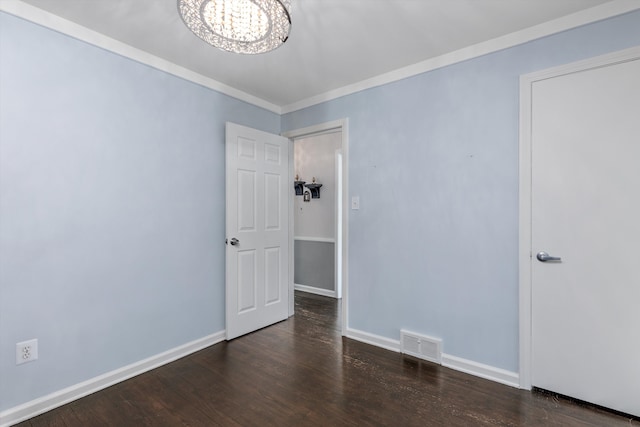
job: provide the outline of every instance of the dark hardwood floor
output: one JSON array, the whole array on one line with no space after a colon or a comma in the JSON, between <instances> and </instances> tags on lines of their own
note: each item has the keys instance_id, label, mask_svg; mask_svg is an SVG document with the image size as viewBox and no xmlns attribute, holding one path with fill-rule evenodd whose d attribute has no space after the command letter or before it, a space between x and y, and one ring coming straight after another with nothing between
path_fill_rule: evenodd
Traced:
<instances>
[{"instance_id":1,"label":"dark hardwood floor","mask_svg":"<svg viewBox=\"0 0 640 427\"><path fill-rule=\"evenodd\" d=\"M375 426L619 426L640 425L638 421L548 395L516 389L341 337L340 333L339 304L336 300L304 293L296 293L296 314L293 318L229 342L224 342L24 422L20 426Z\"/></svg>"}]
</instances>

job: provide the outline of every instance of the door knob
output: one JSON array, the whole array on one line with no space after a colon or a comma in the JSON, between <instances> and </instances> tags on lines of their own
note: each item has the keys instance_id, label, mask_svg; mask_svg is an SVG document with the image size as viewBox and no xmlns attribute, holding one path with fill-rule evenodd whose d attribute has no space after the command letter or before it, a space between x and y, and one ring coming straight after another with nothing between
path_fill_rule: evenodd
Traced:
<instances>
[{"instance_id":1,"label":"door knob","mask_svg":"<svg viewBox=\"0 0 640 427\"><path fill-rule=\"evenodd\" d=\"M561 257L557 257L551 256L546 252L542 251L537 254L537 258L540 262L555 261L561 261Z\"/></svg>"},{"instance_id":2,"label":"door knob","mask_svg":"<svg viewBox=\"0 0 640 427\"><path fill-rule=\"evenodd\" d=\"M230 240L230 244L233 246L237 245L241 242L236 238L235 237Z\"/></svg>"}]
</instances>

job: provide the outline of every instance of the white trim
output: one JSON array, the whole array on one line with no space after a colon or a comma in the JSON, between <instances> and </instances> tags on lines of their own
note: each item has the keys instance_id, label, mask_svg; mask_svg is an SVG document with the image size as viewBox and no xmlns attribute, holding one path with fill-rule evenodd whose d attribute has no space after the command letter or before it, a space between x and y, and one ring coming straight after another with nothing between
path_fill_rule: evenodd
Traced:
<instances>
[{"instance_id":1,"label":"white trim","mask_svg":"<svg viewBox=\"0 0 640 427\"><path fill-rule=\"evenodd\" d=\"M530 369L531 365L531 259L532 255L531 248L531 153L531 82L526 75L520 77L519 158L519 292L519 359L520 387L527 390L531 389Z\"/></svg>"},{"instance_id":2,"label":"white trim","mask_svg":"<svg viewBox=\"0 0 640 427\"><path fill-rule=\"evenodd\" d=\"M295 209L294 200L295 196L293 191L288 192L288 209L290 217L288 230L289 250L289 275L288 294L289 298L288 305L288 317L294 316L295 312L295 275L295 255L294 251L295 237L294 211ZM289 175L288 183L294 182L294 141L289 138L288 149Z\"/></svg>"},{"instance_id":3,"label":"white trim","mask_svg":"<svg viewBox=\"0 0 640 427\"><path fill-rule=\"evenodd\" d=\"M342 247L341 242L343 218L342 217L342 196L343 192L342 181L342 174L343 170L342 161L342 147L334 151L334 175L336 184L335 185L334 208L334 234L335 238L334 249L334 279L336 294L336 298L342 298Z\"/></svg>"},{"instance_id":4,"label":"white trim","mask_svg":"<svg viewBox=\"0 0 640 427\"><path fill-rule=\"evenodd\" d=\"M506 385L517 388L519 387L519 377L518 373L491 366L443 353L442 356L442 365L449 368L465 373L486 379Z\"/></svg>"},{"instance_id":5,"label":"white trim","mask_svg":"<svg viewBox=\"0 0 640 427\"><path fill-rule=\"evenodd\" d=\"M120 368L31 401L6 410L0 413L0 427L5 427L16 424L108 387L176 360L220 342L225 339L225 330L193 341L156 355Z\"/></svg>"},{"instance_id":6,"label":"white trim","mask_svg":"<svg viewBox=\"0 0 640 427\"><path fill-rule=\"evenodd\" d=\"M519 388L519 377L518 373L499 368L454 356L448 354L442 353L441 358L441 362L442 366L509 386ZM377 335L354 329L348 329L346 337L395 352L401 353L401 342Z\"/></svg>"},{"instance_id":7,"label":"white trim","mask_svg":"<svg viewBox=\"0 0 640 427\"><path fill-rule=\"evenodd\" d=\"M531 295L532 288L531 275L532 251L532 234L531 211L532 207L531 192L532 177L531 134L532 127L531 120L532 110L531 105L533 84L538 81L586 70L629 61L640 58L640 46L616 52L524 75L520 79L519 181L519 337L520 371L519 375L520 387L526 389L531 389L532 385L531 376L532 326L531 322L532 318Z\"/></svg>"},{"instance_id":8,"label":"white trim","mask_svg":"<svg viewBox=\"0 0 640 427\"><path fill-rule=\"evenodd\" d=\"M299 291L314 294L333 298L337 298L336 292L331 290L305 285L298 284L294 284L295 291Z\"/></svg>"},{"instance_id":9,"label":"white trim","mask_svg":"<svg viewBox=\"0 0 640 427\"><path fill-rule=\"evenodd\" d=\"M178 65L85 27L36 7L18 0L7 1L0 0L0 10L42 26L53 30L106 50L200 85L275 113L281 115L281 107L265 100Z\"/></svg>"},{"instance_id":10,"label":"white trim","mask_svg":"<svg viewBox=\"0 0 640 427\"><path fill-rule=\"evenodd\" d=\"M537 39L636 10L640 9L640 5L637 0L616 0L575 13L512 33L464 48L386 73L289 104L282 106L281 111L285 114L372 88L380 86L471 59L519 45Z\"/></svg>"},{"instance_id":11,"label":"white trim","mask_svg":"<svg viewBox=\"0 0 640 427\"><path fill-rule=\"evenodd\" d=\"M335 243L336 242L334 238L313 237L303 236L294 236L294 240L301 241L319 242L326 243Z\"/></svg>"},{"instance_id":12,"label":"white trim","mask_svg":"<svg viewBox=\"0 0 640 427\"><path fill-rule=\"evenodd\" d=\"M308 136L340 131L342 139L341 143L342 155L342 216L342 323L342 335L346 337L349 323L348 294L348 269L349 235L348 221L349 215L348 205L349 185L349 122L348 118L344 118L307 127L295 130L284 132L283 135L291 139L296 139Z\"/></svg>"},{"instance_id":13,"label":"white trim","mask_svg":"<svg viewBox=\"0 0 640 427\"><path fill-rule=\"evenodd\" d=\"M342 131L347 122L347 119L340 119L306 127L294 130L288 131L283 133L283 136L293 139L298 139L310 136L316 136L330 133L334 133Z\"/></svg>"},{"instance_id":14,"label":"white trim","mask_svg":"<svg viewBox=\"0 0 640 427\"><path fill-rule=\"evenodd\" d=\"M243 101L281 115L396 81L528 42L543 37L640 9L637 0L616 0L550 21L452 52L404 67L364 80L282 106L277 105L258 97L237 89L99 33L19 0L0 0L0 10L120 55Z\"/></svg>"},{"instance_id":15,"label":"white trim","mask_svg":"<svg viewBox=\"0 0 640 427\"><path fill-rule=\"evenodd\" d=\"M349 191L349 120L345 119L341 121L342 137L341 147L342 155L342 217L341 221L342 227L342 237L341 241L342 259L342 278L341 282L342 288L342 334L346 335L349 322L348 287L349 267L349 205L348 201Z\"/></svg>"},{"instance_id":16,"label":"white trim","mask_svg":"<svg viewBox=\"0 0 640 427\"><path fill-rule=\"evenodd\" d=\"M400 353L400 341L391 339L359 330L348 328L347 330L346 337L355 340L378 347L395 352Z\"/></svg>"}]
</instances>

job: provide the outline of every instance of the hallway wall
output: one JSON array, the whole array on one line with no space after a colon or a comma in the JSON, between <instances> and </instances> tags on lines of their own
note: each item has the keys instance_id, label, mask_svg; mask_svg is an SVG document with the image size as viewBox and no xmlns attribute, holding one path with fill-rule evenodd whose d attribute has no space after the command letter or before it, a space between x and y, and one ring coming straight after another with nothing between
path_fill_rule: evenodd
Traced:
<instances>
[{"instance_id":1,"label":"hallway wall","mask_svg":"<svg viewBox=\"0 0 640 427\"><path fill-rule=\"evenodd\" d=\"M335 292L335 246L336 208L335 153L341 146L341 132L323 134L294 140L294 173L309 184L314 177L321 183L320 198L304 202L304 196L296 196L294 200L295 270L295 284L324 291Z\"/></svg>"}]
</instances>

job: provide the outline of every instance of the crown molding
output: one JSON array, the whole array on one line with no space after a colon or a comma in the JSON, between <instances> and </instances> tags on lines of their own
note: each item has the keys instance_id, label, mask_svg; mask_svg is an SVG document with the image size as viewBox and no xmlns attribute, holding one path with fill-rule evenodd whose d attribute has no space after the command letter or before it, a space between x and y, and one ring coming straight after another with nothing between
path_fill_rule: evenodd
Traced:
<instances>
[{"instance_id":1,"label":"crown molding","mask_svg":"<svg viewBox=\"0 0 640 427\"><path fill-rule=\"evenodd\" d=\"M0 10L21 18L160 70L280 115L299 110L372 88L380 86L515 46L564 31L640 9L639 0L616 0L547 22L442 55L401 68L289 104L280 106L200 74L70 21L18 0L0 0Z\"/></svg>"},{"instance_id":2,"label":"crown molding","mask_svg":"<svg viewBox=\"0 0 640 427\"><path fill-rule=\"evenodd\" d=\"M610 2L512 33L464 48L386 73L371 78L286 105L282 106L282 114L286 114L368 89L380 86L478 57L522 44L540 38L640 9L640 2L636 0L615 0Z\"/></svg>"},{"instance_id":3,"label":"crown molding","mask_svg":"<svg viewBox=\"0 0 640 427\"><path fill-rule=\"evenodd\" d=\"M0 0L0 11L7 13L61 33L135 61L216 91L229 96L281 115L281 107L265 100L237 89L139 49L122 42L36 7L18 0Z\"/></svg>"}]
</instances>

